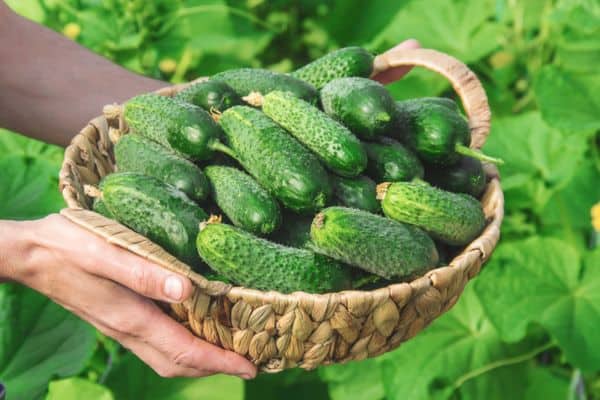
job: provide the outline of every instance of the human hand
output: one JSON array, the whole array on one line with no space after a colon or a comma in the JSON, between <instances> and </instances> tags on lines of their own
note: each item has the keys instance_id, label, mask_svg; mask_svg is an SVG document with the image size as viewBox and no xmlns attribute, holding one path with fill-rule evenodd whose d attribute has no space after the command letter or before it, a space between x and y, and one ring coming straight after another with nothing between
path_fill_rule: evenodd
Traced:
<instances>
[{"instance_id":1,"label":"human hand","mask_svg":"<svg viewBox=\"0 0 600 400\"><path fill-rule=\"evenodd\" d=\"M125 250L110 244L58 215L52 215L38 221L16 222L0 221L0 275L26 285L40 292L93 325L103 333L113 338L129 349L163 377L187 376L200 377L222 372L248 379L255 376L256 368L252 363L235 353L226 351L199 339L185 328L167 316L151 299L174 303L180 302L191 296L193 289L189 279L166 270Z\"/></svg>"},{"instance_id":2,"label":"human hand","mask_svg":"<svg viewBox=\"0 0 600 400\"><path fill-rule=\"evenodd\" d=\"M376 80L383 84L391 83L401 78L409 72L413 68L409 66L401 66L384 71L375 75L372 79ZM417 40L413 39L409 39L402 42L391 49L387 50L390 51L408 49L415 49L420 48L420 44Z\"/></svg>"}]
</instances>

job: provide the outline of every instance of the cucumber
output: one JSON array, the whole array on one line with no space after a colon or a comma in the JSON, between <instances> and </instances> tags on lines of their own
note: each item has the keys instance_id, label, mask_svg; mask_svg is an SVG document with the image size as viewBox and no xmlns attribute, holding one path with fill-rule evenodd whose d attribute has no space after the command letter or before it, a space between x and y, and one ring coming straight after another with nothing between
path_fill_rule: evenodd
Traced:
<instances>
[{"instance_id":1,"label":"cucumber","mask_svg":"<svg viewBox=\"0 0 600 400\"><path fill-rule=\"evenodd\" d=\"M396 103L396 123L403 141L424 161L445 166L455 164L462 155L497 164L502 164L502 160L488 156L477 150L469 148L470 138L470 132L468 124L464 117L455 109L426 100L413 99Z\"/></svg>"},{"instance_id":2,"label":"cucumber","mask_svg":"<svg viewBox=\"0 0 600 400\"><path fill-rule=\"evenodd\" d=\"M412 103L417 104L433 104L446 107L452 111L461 112L456 102L452 99L444 97L422 97L420 98L410 99L402 101L401 103L408 104Z\"/></svg>"},{"instance_id":3,"label":"cucumber","mask_svg":"<svg viewBox=\"0 0 600 400\"><path fill-rule=\"evenodd\" d=\"M194 245L194 241L199 229L199 223L208 216L205 212L182 192L162 182L156 178L130 172L118 172L106 176L100 183L101 197L106 207L114 216L116 220L156 243L176 257L194 267L199 267L201 263Z\"/></svg>"},{"instance_id":4,"label":"cucumber","mask_svg":"<svg viewBox=\"0 0 600 400\"><path fill-rule=\"evenodd\" d=\"M217 110L221 112L235 105L242 105L243 102L239 95L228 85L224 82L210 80L197 83L189 86L178 93L174 99L193 104L202 108L207 111Z\"/></svg>"},{"instance_id":5,"label":"cucumber","mask_svg":"<svg viewBox=\"0 0 600 400\"><path fill-rule=\"evenodd\" d=\"M193 200L201 202L207 198L210 191L208 180L202 171L193 163L181 157L159 144L139 135L130 134L122 137L114 146L115 157L119 172L135 172L154 177L180 190Z\"/></svg>"},{"instance_id":6,"label":"cucumber","mask_svg":"<svg viewBox=\"0 0 600 400\"><path fill-rule=\"evenodd\" d=\"M415 178L422 178L424 174L423 166L415 154L414 154L398 142L392 139L383 137L379 142L365 142L363 143L367 152L368 160L368 164L367 169L369 176L378 182L391 181L406 181Z\"/></svg>"},{"instance_id":7,"label":"cucumber","mask_svg":"<svg viewBox=\"0 0 600 400\"><path fill-rule=\"evenodd\" d=\"M381 211L380 204L376 198L376 185L373 180L366 176L361 176L354 178L332 177L333 189L334 197L338 205L347 206L345 207L360 209L374 213L378 213Z\"/></svg>"},{"instance_id":8,"label":"cucumber","mask_svg":"<svg viewBox=\"0 0 600 400\"><path fill-rule=\"evenodd\" d=\"M233 224L253 233L262 235L267 234L278 228L281 221L280 207L275 199L251 177L239 169L223 166L214 165L205 167L206 175L210 181L212 197L221 210L226 214Z\"/></svg>"},{"instance_id":9,"label":"cucumber","mask_svg":"<svg viewBox=\"0 0 600 400\"><path fill-rule=\"evenodd\" d=\"M373 70L373 66L374 56L363 48L354 46L339 49L329 53L291 73L290 75L308 82L319 89L332 80L345 77L361 77L368 78L371 74Z\"/></svg>"},{"instance_id":10,"label":"cucumber","mask_svg":"<svg viewBox=\"0 0 600 400\"><path fill-rule=\"evenodd\" d=\"M312 293L320 293L337 291L350 288L350 273L337 262L324 256L305 249L300 249L283 246L255 236L239 228L210 221L203 223L196 242L198 252L204 261L214 270L237 284L261 290L273 290L285 293L300 291Z\"/></svg>"},{"instance_id":11,"label":"cucumber","mask_svg":"<svg viewBox=\"0 0 600 400\"><path fill-rule=\"evenodd\" d=\"M367 164L367 155L360 141L345 127L312 105L288 92L273 91L264 97L262 108L263 112L293 135L297 139L317 155L325 166L335 173L342 176L351 177L358 175L364 170Z\"/></svg>"},{"instance_id":12,"label":"cucumber","mask_svg":"<svg viewBox=\"0 0 600 400\"><path fill-rule=\"evenodd\" d=\"M144 94L133 98L126 102L124 106L123 116L133 133L137 133L179 153L187 158L200 161L210 158L214 149L219 145L218 138L222 131L206 111L194 105L178 101L171 98L154 94Z\"/></svg>"},{"instance_id":13,"label":"cucumber","mask_svg":"<svg viewBox=\"0 0 600 400\"><path fill-rule=\"evenodd\" d=\"M328 256L381 276L387 279L410 276L421 272L436 265L438 260L438 255L433 240L424 232L418 228L391 220L365 211L341 207L329 207L316 215L311 226L311 239L317 250Z\"/></svg>"},{"instance_id":14,"label":"cucumber","mask_svg":"<svg viewBox=\"0 0 600 400\"><path fill-rule=\"evenodd\" d=\"M300 215L288 212L283 215L283 222L278 230L270 235L270 239L277 243L291 247L310 249L310 229L313 217L313 215Z\"/></svg>"},{"instance_id":15,"label":"cucumber","mask_svg":"<svg viewBox=\"0 0 600 400\"><path fill-rule=\"evenodd\" d=\"M243 97L255 92L265 95L272 91L283 91L290 92L310 103L316 104L318 97L318 93L315 87L308 83L302 80L289 75L263 69L243 68L221 72L215 75L210 78L211 80L224 82L234 89L237 94Z\"/></svg>"},{"instance_id":16,"label":"cucumber","mask_svg":"<svg viewBox=\"0 0 600 400\"><path fill-rule=\"evenodd\" d=\"M387 134L395 128L396 103L384 86L377 82L366 78L351 77L349 78L341 78L333 80L324 86L321 91L321 101L323 108L326 113L342 123L361 138L368 140Z\"/></svg>"},{"instance_id":17,"label":"cucumber","mask_svg":"<svg viewBox=\"0 0 600 400\"><path fill-rule=\"evenodd\" d=\"M463 245L469 243L479 235L485 226L485 217L480 203L474 198L468 195L451 193L422 183L402 182L378 184L378 197L381 201L383 211L386 216L397 221L414 225L423 229L436 239L451 245Z\"/></svg>"},{"instance_id":18,"label":"cucumber","mask_svg":"<svg viewBox=\"0 0 600 400\"><path fill-rule=\"evenodd\" d=\"M465 193L477 198L481 197L486 185L486 178L482 164L479 160L464 156L460 158L457 164L441 168L435 165L426 165L425 174L425 179L433 185L445 190L457 193Z\"/></svg>"},{"instance_id":19,"label":"cucumber","mask_svg":"<svg viewBox=\"0 0 600 400\"><path fill-rule=\"evenodd\" d=\"M115 219L114 215L110 212L106 206L106 205L102 199L103 198L97 197L99 198L95 198L93 204L92 209L96 212L110 219Z\"/></svg>"},{"instance_id":20,"label":"cucumber","mask_svg":"<svg viewBox=\"0 0 600 400\"><path fill-rule=\"evenodd\" d=\"M282 128L260 111L247 106L235 106L225 111L221 116L219 122L223 128L227 143L237 155L238 162L264 187L287 207L297 212L311 212L323 208L331 195L331 187L327 173L315 156Z\"/></svg>"}]
</instances>

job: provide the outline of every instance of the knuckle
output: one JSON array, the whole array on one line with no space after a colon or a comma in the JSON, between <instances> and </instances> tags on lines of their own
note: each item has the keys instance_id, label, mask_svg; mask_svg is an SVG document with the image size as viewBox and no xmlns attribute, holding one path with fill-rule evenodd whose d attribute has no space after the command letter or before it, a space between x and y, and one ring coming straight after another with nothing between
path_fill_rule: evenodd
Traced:
<instances>
[{"instance_id":1,"label":"knuckle","mask_svg":"<svg viewBox=\"0 0 600 400\"><path fill-rule=\"evenodd\" d=\"M191 366L192 356L189 351L185 350L181 351L179 351L175 352L171 358L172 362L176 365L180 366L184 366L186 367Z\"/></svg>"},{"instance_id":2,"label":"knuckle","mask_svg":"<svg viewBox=\"0 0 600 400\"><path fill-rule=\"evenodd\" d=\"M175 368L168 366L159 365L151 367L153 368L153 369L160 377L165 378L173 378L177 376L178 376L178 374Z\"/></svg>"},{"instance_id":3,"label":"knuckle","mask_svg":"<svg viewBox=\"0 0 600 400\"><path fill-rule=\"evenodd\" d=\"M147 295L151 294L154 287L152 280L152 276L149 272L148 269L141 265L135 264L130 269L132 280L132 289L140 294Z\"/></svg>"}]
</instances>

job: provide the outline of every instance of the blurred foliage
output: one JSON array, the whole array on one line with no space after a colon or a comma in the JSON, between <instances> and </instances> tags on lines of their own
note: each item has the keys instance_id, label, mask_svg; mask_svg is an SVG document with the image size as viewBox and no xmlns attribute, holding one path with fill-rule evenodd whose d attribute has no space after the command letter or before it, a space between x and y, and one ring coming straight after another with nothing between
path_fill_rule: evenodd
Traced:
<instances>
[{"instance_id":1,"label":"blurred foliage","mask_svg":"<svg viewBox=\"0 0 600 400\"><path fill-rule=\"evenodd\" d=\"M599 323L600 249L593 249L599 235L592 230L590 210L600 199L600 70L600 3L596 0L411 0L402 1L282 0L7 0L18 13L55 30L135 72L177 83L240 66L261 67L287 72L338 47L358 44L378 53L412 36L424 46L444 51L468 63L484 83L494 115L493 128L485 150L506 160L500 171L507 200L502 242L480 276L468 286L456 307L397 350L371 360L320 368L317 372L288 371L275 375L262 375L250 383L223 376L200 380L162 379L112 341L99 334L91 341L89 327L29 290L4 285L0 290L0 320L11 322L0 327L0 379L8 385L8 399L56 398L117 399L261 399L298 398L359 400L364 399L600 399L600 341L595 331ZM56 188L61 149L0 131L0 186L0 218L34 219L59 209L63 205ZM455 96L447 82L429 71L417 70L388 87L398 99L434 95Z\"/></svg>"}]
</instances>

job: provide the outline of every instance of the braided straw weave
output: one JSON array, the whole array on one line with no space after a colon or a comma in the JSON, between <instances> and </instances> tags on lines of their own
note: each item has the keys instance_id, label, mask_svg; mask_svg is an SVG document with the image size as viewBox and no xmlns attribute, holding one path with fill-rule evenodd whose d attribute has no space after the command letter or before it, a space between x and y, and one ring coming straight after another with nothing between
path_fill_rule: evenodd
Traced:
<instances>
[{"instance_id":1,"label":"braided straw weave","mask_svg":"<svg viewBox=\"0 0 600 400\"><path fill-rule=\"evenodd\" d=\"M313 369L320 365L364 359L389 351L416 334L455 304L467 282L476 275L497 244L503 213L503 197L497 171L493 166L485 165L489 181L481 203L489 223L483 233L446 266L434 269L417 279L370 291L348 291L324 294L266 292L209 281L144 237L113 221L90 211L91 199L84 191L85 184L96 185L103 176L112 172L115 166L111 137L125 133L127 129L120 115L120 106L105 107L105 115L94 119L75 137L66 151L60 177L60 188L69 208L61 213L75 223L101 236L110 242L190 278L195 285L194 295L184 303L172 306L173 316L204 340L247 357L264 371L275 372L294 367ZM377 57L374 64L375 73L403 65L423 66L444 75L453 85L460 97L468 116L472 135L471 147L481 148L489 131L490 114L486 96L477 78L466 66L453 58L432 50L419 49L388 52ZM159 90L160 95L171 96L186 85L180 85Z\"/></svg>"}]
</instances>

